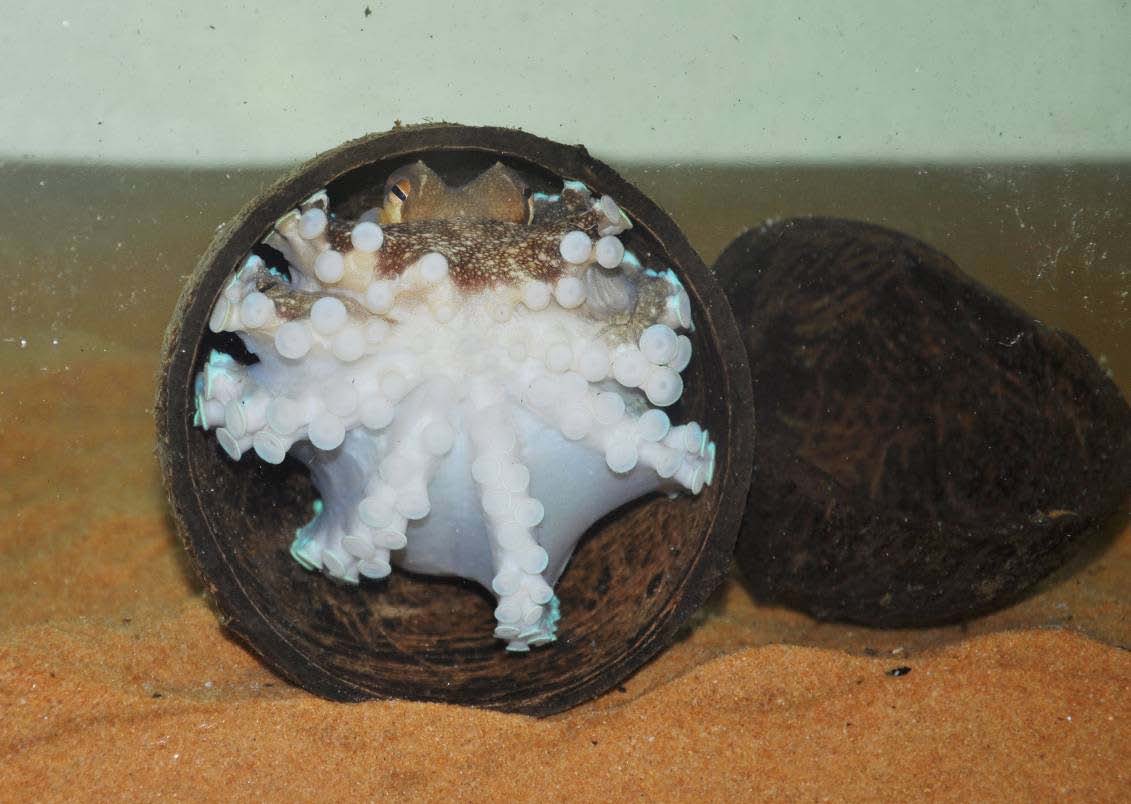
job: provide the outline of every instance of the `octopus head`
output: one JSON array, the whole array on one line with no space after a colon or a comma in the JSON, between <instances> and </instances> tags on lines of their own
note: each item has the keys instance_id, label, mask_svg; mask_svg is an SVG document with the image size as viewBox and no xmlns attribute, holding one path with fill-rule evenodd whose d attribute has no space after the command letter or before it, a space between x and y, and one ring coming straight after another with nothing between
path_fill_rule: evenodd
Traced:
<instances>
[{"instance_id":1,"label":"octopus head","mask_svg":"<svg viewBox=\"0 0 1131 804\"><path fill-rule=\"evenodd\" d=\"M514 223L530 223L533 214L532 190L519 174L498 162L467 183L458 187L449 187L442 177L420 160L393 172L386 180L379 220L382 225L423 220L444 220L455 219L508 221Z\"/></svg>"},{"instance_id":2,"label":"octopus head","mask_svg":"<svg viewBox=\"0 0 1131 804\"><path fill-rule=\"evenodd\" d=\"M596 521L632 500L656 493L698 495L714 474L715 446L699 423L671 419L684 392L682 375L692 358L690 299L675 274L661 266L644 264L619 237L633 225L615 201L570 180L553 192L533 192L518 174L499 163L461 186L452 187L421 161L391 172L373 206L354 216L335 209L324 190L278 220L262 244L239 265L211 311L211 331L233 333L254 359L241 361L217 349L196 378L196 420L234 461L248 453L271 465L291 456L306 465L320 497L313 519L297 530L290 552L302 566L347 584L382 580L396 570L462 578L482 585L496 598L494 634L513 652L554 641L561 609L554 590L580 538Z\"/></svg>"}]
</instances>

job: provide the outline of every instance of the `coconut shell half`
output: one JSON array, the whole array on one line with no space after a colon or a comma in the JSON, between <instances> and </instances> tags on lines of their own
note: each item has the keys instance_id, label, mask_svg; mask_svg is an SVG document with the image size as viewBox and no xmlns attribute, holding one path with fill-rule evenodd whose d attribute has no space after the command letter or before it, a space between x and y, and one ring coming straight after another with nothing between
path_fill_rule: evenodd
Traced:
<instances>
[{"instance_id":1,"label":"coconut shell half","mask_svg":"<svg viewBox=\"0 0 1131 804\"><path fill-rule=\"evenodd\" d=\"M945 255L902 233L856 221L816 218L779 221L740 236L714 265L743 332L750 360L757 431L752 489L736 555L746 579L757 598L798 608L820 618L884 627L920 627L960 621L1009 604L1066 561L1126 497L1131 486L1131 410L1112 381L1074 336L1049 328L966 275Z\"/></svg>"},{"instance_id":2,"label":"coconut shell half","mask_svg":"<svg viewBox=\"0 0 1131 804\"><path fill-rule=\"evenodd\" d=\"M438 124L403 128L349 142L306 163L257 197L220 230L186 285L167 330L156 407L159 455L175 523L221 622L277 673L316 694L343 701L388 697L447 702L539 715L557 712L610 689L663 648L727 573L749 483L752 438L750 386L741 339L722 291L675 223L642 193L581 147L562 145L515 130ZM325 187L336 208L358 213L371 204L390 172L421 159L455 187L500 161L520 174L535 191L561 192L563 179L581 180L595 195L610 194L634 222L624 241L647 264L672 268L690 296L696 327L680 415L702 422L719 446L715 482L696 497L652 497L635 502L595 524L580 543L556 588L563 611L557 642L522 655L509 654L492 635L494 600L474 583L395 572L383 582L348 587L301 568L287 551L297 528L309 519L316 492L304 467L290 458L273 467L248 455L236 463L219 450L212 435L194 426L193 380L213 348L233 349L232 337L209 332L209 314L226 281L282 214Z\"/></svg>"}]
</instances>

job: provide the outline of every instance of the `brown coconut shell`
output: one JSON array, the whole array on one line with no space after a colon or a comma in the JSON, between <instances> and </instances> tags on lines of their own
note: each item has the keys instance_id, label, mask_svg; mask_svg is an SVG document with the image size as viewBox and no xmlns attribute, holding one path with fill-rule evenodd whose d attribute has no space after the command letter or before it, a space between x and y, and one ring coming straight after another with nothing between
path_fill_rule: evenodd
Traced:
<instances>
[{"instance_id":1,"label":"brown coconut shell","mask_svg":"<svg viewBox=\"0 0 1131 804\"><path fill-rule=\"evenodd\" d=\"M715 267L740 324L750 359L758 437L753 484L735 557L756 597L796 607L818 617L882 627L917 627L961 621L1012 602L1074 554L1089 535L1115 511L1131 489L1131 410L1111 380L1073 336L1046 326L966 275L945 255L902 233L856 221L816 218L779 221L742 235L719 257Z\"/></svg>"},{"instance_id":2,"label":"brown coconut shell","mask_svg":"<svg viewBox=\"0 0 1131 804\"><path fill-rule=\"evenodd\" d=\"M265 191L221 229L186 284L166 333L156 408L158 452L174 520L194 566L225 627L278 674L318 695L344 701L391 697L456 703L540 715L557 712L612 688L663 648L727 573L749 483L752 438L750 385L742 343L723 293L675 223L636 188L581 147L567 146L511 129L436 124L401 128L352 141L312 159ZM234 348L233 338L208 331L209 312L229 276L281 215L326 186L336 209L357 213L367 207L391 170L421 158L454 186L500 161L523 174L535 190L559 191L563 179L582 180L594 193L612 195L635 224L622 238L645 264L672 267L690 294L696 324L693 360L685 376L687 389L675 415L694 418L708 428L719 447L716 479L699 497L647 498L605 517L584 537L556 588L563 607L557 642L521 655L510 654L492 634L494 600L470 582L411 575L397 570L385 581L349 587L302 569L287 552L296 528L309 519L315 494L304 467L290 458L276 468L249 456L234 463L218 448L212 435L193 426L193 380L212 348Z\"/></svg>"}]
</instances>

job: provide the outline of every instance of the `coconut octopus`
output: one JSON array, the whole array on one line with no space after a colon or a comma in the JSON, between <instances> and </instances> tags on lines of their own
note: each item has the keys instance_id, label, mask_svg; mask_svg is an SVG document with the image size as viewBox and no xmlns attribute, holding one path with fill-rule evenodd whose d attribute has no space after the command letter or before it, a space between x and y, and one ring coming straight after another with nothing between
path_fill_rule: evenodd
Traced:
<instances>
[{"instance_id":1,"label":"coconut octopus","mask_svg":"<svg viewBox=\"0 0 1131 804\"><path fill-rule=\"evenodd\" d=\"M209 431L233 461L251 451L263 461L280 464L288 453L307 466L320 497L312 520L299 529L289 551L302 566L348 584L387 577L394 566L413 572L470 579L491 591L497 600L494 634L516 653L554 640L560 612L554 588L582 534L597 520L635 498L656 492L697 494L712 481L716 447L696 421L673 425L664 409L682 398L682 373L692 358L690 299L672 271L645 267L617 237L633 224L611 197L595 198L582 183L567 181L558 194L534 193L517 173L499 163L465 185L453 188L421 161L390 174L378 204L354 221L337 217L324 190L278 220L263 242L286 259L284 271L252 253L235 272L212 310L210 329L235 333L257 361L247 364L216 350L196 378L196 424Z\"/></svg>"}]
</instances>

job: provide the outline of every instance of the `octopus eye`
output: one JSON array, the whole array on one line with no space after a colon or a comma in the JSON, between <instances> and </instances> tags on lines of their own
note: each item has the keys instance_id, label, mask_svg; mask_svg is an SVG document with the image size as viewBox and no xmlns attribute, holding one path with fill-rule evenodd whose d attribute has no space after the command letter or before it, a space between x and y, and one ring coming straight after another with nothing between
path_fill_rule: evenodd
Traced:
<instances>
[{"instance_id":1,"label":"octopus eye","mask_svg":"<svg viewBox=\"0 0 1131 804\"><path fill-rule=\"evenodd\" d=\"M391 185L389 189L389 194L397 199L402 203L406 201L411 190L411 183L406 179L402 179ZM388 200L392 201L392 197Z\"/></svg>"}]
</instances>

